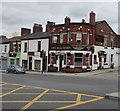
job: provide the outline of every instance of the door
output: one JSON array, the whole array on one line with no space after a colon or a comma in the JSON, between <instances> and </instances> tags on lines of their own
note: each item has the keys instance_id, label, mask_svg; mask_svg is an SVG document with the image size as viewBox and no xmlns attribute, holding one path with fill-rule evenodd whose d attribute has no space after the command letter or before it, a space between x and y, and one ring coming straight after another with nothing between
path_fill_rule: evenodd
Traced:
<instances>
[{"instance_id":1,"label":"door","mask_svg":"<svg viewBox=\"0 0 120 111\"><path fill-rule=\"evenodd\" d=\"M102 67L102 57L99 57L99 69L103 68Z\"/></svg>"},{"instance_id":2,"label":"door","mask_svg":"<svg viewBox=\"0 0 120 111\"><path fill-rule=\"evenodd\" d=\"M62 71L62 65L63 55L60 55L59 58L59 71Z\"/></svg>"},{"instance_id":3,"label":"door","mask_svg":"<svg viewBox=\"0 0 120 111\"><path fill-rule=\"evenodd\" d=\"M32 57L29 57L29 70L32 70Z\"/></svg>"}]
</instances>

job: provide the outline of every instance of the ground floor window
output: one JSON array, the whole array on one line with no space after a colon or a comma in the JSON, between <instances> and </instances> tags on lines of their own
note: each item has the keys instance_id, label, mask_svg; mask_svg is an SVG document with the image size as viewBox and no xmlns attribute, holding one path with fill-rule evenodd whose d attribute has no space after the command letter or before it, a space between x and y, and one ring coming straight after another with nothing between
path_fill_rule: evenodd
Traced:
<instances>
[{"instance_id":1,"label":"ground floor window","mask_svg":"<svg viewBox=\"0 0 120 111\"><path fill-rule=\"evenodd\" d=\"M97 55L94 55L94 64L97 64Z\"/></svg>"},{"instance_id":2,"label":"ground floor window","mask_svg":"<svg viewBox=\"0 0 120 111\"><path fill-rule=\"evenodd\" d=\"M105 54L104 57L104 63L108 62L107 61L107 54Z\"/></svg>"},{"instance_id":3,"label":"ground floor window","mask_svg":"<svg viewBox=\"0 0 120 111\"><path fill-rule=\"evenodd\" d=\"M86 64L89 68L90 64L90 54L88 52L86 55Z\"/></svg>"},{"instance_id":4,"label":"ground floor window","mask_svg":"<svg viewBox=\"0 0 120 111\"><path fill-rule=\"evenodd\" d=\"M2 60L0 60L0 69L2 69Z\"/></svg>"},{"instance_id":5,"label":"ground floor window","mask_svg":"<svg viewBox=\"0 0 120 111\"><path fill-rule=\"evenodd\" d=\"M27 60L22 60L22 65L26 70L27 68Z\"/></svg>"},{"instance_id":6,"label":"ground floor window","mask_svg":"<svg viewBox=\"0 0 120 111\"><path fill-rule=\"evenodd\" d=\"M70 65L71 63L71 54L69 53L67 53L67 65Z\"/></svg>"},{"instance_id":7,"label":"ground floor window","mask_svg":"<svg viewBox=\"0 0 120 111\"><path fill-rule=\"evenodd\" d=\"M34 69L36 70L40 70L41 68L41 61L39 60L35 60L35 64Z\"/></svg>"},{"instance_id":8,"label":"ground floor window","mask_svg":"<svg viewBox=\"0 0 120 111\"><path fill-rule=\"evenodd\" d=\"M83 61L82 63L83 59L83 54L81 53L75 53L75 67L82 67Z\"/></svg>"},{"instance_id":9,"label":"ground floor window","mask_svg":"<svg viewBox=\"0 0 120 111\"><path fill-rule=\"evenodd\" d=\"M16 60L16 64L19 65L19 60L21 59L17 58Z\"/></svg>"},{"instance_id":10,"label":"ground floor window","mask_svg":"<svg viewBox=\"0 0 120 111\"><path fill-rule=\"evenodd\" d=\"M10 59L10 64L13 65L14 63L14 59Z\"/></svg>"},{"instance_id":11,"label":"ground floor window","mask_svg":"<svg viewBox=\"0 0 120 111\"><path fill-rule=\"evenodd\" d=\"M111 64L113 61L113 56L115 55L111 54Z\"/></svg>"},{"instance_id":12,"label":"ground floor window","mask_svg":"<svg viewBox=\"0 0 120 111\"><path fill-rule=\"evenodd\" d=\"M53 65L55 62L55 54L53 52L51 55L51 64Z\"/></svg>"}]
</instances>

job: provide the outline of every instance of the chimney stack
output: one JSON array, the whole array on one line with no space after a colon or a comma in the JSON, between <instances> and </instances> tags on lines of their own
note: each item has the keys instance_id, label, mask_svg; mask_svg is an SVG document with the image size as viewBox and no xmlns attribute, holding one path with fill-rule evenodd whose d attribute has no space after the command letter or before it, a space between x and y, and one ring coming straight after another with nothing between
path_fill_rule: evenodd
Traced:
<instances>
[{"instance_id":1,"label":"chimney stack","mask_svg":"<svg viewBox=\"0 0 120 111\"><path fill-rule=\"evenodd\" d=\"M65 21L66 26L67 25L70 24L71 20L70 17L66 16Z\"/></svg>"},{"instance_id":2,"label":"chimney stack","mask_svg":"<svg viewBox=\"0 0 120 111\"><path fill-rule=\"evenodd\" d=\"M46 30L46 32L49 32L50 30L50 26L56 25L55 24L55 22L53 22L47 21Z\"/></svg>"},{"instance_id":3,"label":"chimney stack","mask_svg":"<svg viewBox=\"0 0 120 111\"><path fill-rule=\"evenodd\" d=\"M90 23L91 25L95 25L95 14L92 10L90 14Z\"/></svg>"},{"instance_id":4,"label":"chimney stack","mask_svg":"<svg viewBox=\"0 0 120 111\"><path fill-rule=\"evenodd\" d=\"M42 32L43 30L42 25L40 24L34 24L33 29L33 33Z\"/></svg>"},{"instance_id":5,"label":"chimney stack","mask_svg":"<svg viewBox=\"0 0 120 111\"><path fill-rule=\"evenodd\" d=\"M24 35L30 34L31 33L31 29L25 28L21 28L21 36Z\"/></svg>"}]
</instances>

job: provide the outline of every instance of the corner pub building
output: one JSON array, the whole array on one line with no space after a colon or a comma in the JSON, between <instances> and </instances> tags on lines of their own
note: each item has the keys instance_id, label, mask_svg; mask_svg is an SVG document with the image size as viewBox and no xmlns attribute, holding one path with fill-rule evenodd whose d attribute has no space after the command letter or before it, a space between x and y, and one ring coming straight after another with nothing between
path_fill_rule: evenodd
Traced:
<instances>
[{"instance_id":1,"label":"corner pub building","mask_svg":"<svg viewBox=\"0 0 120 111\"><path fill-rule=\"evenodd\" d=\"M109 68L118 67L118 56L120 56L118 52L120 46L118 46L118 42L120 41L120 36L115 33L105 20L96 22L95 18L95 14L92 10L89 16L89 23L86 23L84 19L82 19L82 22L71 22L71 18L66 16L64 24L57 24L57 25L53 22L48 21L46 27L46 31L50 33L50 45L48 61L48 67L49 71L54 71L73 72L80 72L94 70L106 68Z\"/></svg>"}]
</instances>

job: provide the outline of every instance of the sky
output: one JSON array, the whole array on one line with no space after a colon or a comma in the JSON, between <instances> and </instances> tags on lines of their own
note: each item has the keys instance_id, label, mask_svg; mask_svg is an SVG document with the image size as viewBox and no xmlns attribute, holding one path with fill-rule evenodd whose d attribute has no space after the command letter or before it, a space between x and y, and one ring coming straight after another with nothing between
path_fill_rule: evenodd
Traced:
<instances>
[{"instance_id":1,"label":"sky","mask_svg":"<svg viewBox=\"0 0 120 111\"><path fill-rule=\"evenodd\" d=\"M117 34L118 32L118 2L36 2L9 2L5 1L7 2L2 2L0 8L1 12L0 10L0 27L0 35L5 35L9 38L13 36L12 34L16 32L20 32L21 30L21 28L33 28L34 23L42 24L44 32L47 21L52 21L56 23L56 24L60 24L64 23L64 19L67 15L68 16L71 18L71 22L81 22L83 18L87 22L89 22L89 14L92 10L93 11L96 13L96 21L106 20L107 22Z\"/></svg>"}]
</instances>

